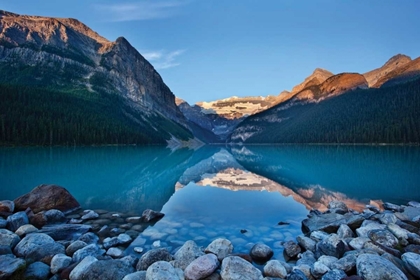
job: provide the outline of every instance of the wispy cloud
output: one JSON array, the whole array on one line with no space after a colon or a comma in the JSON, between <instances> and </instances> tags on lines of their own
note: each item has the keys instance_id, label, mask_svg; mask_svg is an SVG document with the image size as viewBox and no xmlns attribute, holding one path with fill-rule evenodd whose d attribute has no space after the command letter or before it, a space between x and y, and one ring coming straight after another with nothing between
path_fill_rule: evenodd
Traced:
<instances>
[{"instance_id":1,"label":"wispy cloud","mask_svg":"<svg viewBox=\"0 0 420 280\"><path fill-rule=\"evenodd\" d=\"M161 50L159 51L147 51L141 52L144 57L158 70L166 69L178 66L180 63L176 60L179 56L185 52L185 50L177 50L169 52L167 51Z\"/></svg>"},{"instance_id":2,"label":"wispy cloud","mask_svg":"<svg viewBox=\"0 0 420 280\"><path fill-rule=\"evenodd\" d=\"M167 0L169 1L161 0L141 0L134 2L121 2L114 4L95 4L94 9L105 19L118 22L125 21L130 21L149 20L167 18L177 15L180 11L180 7L185 5L190 2L186 0Z\"/></svg>"}]
</instances>

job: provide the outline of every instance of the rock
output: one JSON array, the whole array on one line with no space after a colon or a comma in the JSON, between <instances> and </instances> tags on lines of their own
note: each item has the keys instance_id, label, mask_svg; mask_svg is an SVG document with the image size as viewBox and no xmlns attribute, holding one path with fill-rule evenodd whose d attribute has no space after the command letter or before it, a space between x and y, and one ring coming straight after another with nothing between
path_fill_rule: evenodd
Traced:
<instances>
[{"instance_id":1,"label":"rock","mask_svg":"<svg viewBox=\"0 0 420 280\"><path fill-rule=\"evenodd\" d=\"M331 269L336 269L341 270L347 273L348 273L354 270L356 266L356 262L357 256L354 254L350 254L343 257L337 261L331 264Z\"/></svg>"},{"instance_id":2,"label":"rock","mask_svg":"<svg viewBox=\"0 0 420 280\"><path fill-rule=\"evenodd\" d=\"M146 274L146 280L164 279L167 280L180 280L180 278L177 272L173 266L168 262L164 261L158 261L154 263L147 269Z\"/></svg>"},{"instance_id":3,"label":"rock","mask_svg":"<svg viewBox=\"0 0 420 280\"><path fill-rule=\"evenodd\" d=\"M408 237L407 239L410 243L418 245L420 245L420 236L416 234L412 233L408 233Z\"/></svg>"},{"instance_id":4,"label":"rock","mask_svg":"<svg viewBox=\"0 0 420 280\"><path fill-rule=\"evenodd\" d=\"M368 232L368 236L374 243L379 244L383 246L394 248L398 243L398 240L392 233L385 229L386 230L372 230Z\"/></svg>"},{"instance_id":5,"label":"rock","mask_svg":"<svg viewBox=\"0 0 420 280\"><path fill-rule=\"evenodd\" d=\"M269 260L273 255L274 254L271 248L268 246L262 243L257 243L251 248L250 253L250 255L252 259L256 262L264 263L265 262ZM297 244L294 245L298 246Z\"/></svg>"},{"instance_id":6,"label":"rock","mask_svg":"<svg viewBox=\"0 0 420 280\"><path fill-rule=\"evenodd\" d=\"M27 225L23 225L16 230L15 232L18 236L22 238L26 236L27 234L37 232L38 230L37 228L30 224L25 224Z\"/></svg>"},{"instance_id":7,"label":"rock","mask_svg":"<svg viewBox=\"0 0 420 280\"><path fill-rule=\"evenodd\" d=\"M66 254L71 257L73 256L74 252L87 246L87 244L85 242L78 240L70 244L66 249Z\"/></svg>"},{"instance_id":8,"label":"rock","mask_svg":"<svg viewBox=\"0 0 420 280\"><path fill-rule=\"evenodd\" d=\"M149 266L150 266L154 263L160 261L164 261L168 262L172 260L172 256L171 255L167 250L163 248L158 248L160 249L154 249L147 252L142 256L136 266L136 269L140 271L141 270L147 270Z\"/></svg>"},{"instance_id":9,"label":"rock","mask_svg":"<svg viewBox=\"0 0 420 280\"><path fill-rule=\"evenodd\" d=\"M138 223L142 221L142 217L128 217L127 219L126 217L126 222L129 223Z\"/></svg>"},{"instance_id":10,"label":"rock","mask_svg":"<svg viewBox=\"0 0 420 280\"><path fill-rule=\"evenodd\" d=\"M396 223L397 221L397 217L392 213L384 213L380 215L379 220L380 220L382 224L387 224L385 225L392 223Z\"/></svg>"},{"instance_id":11,"label":"rock","mask_svg":"<svg viewBox=\"0 0 420 280\"><path fill-rule=\"evenodd\" d=\"M99 214L92 210L88 210L84 212L86 213L80 218L85 221L85 220L89 220L98 218L99 216Z\"/></svg>"},{"instance_id":12,"label":"rock","mask_svg":"<svg viewBox=\"0 0 420 280\"><path fill-rule=\"evenodd\" d=\"M211 275L219 266L219 262L217 256L213 254L209 253L201 256L194 260L186 267L184 272L185 276L186 279L191 280L197 280L202 279Z\"/></svg>"},{"instance_id":13,"label":"rock","mask_svg":"<svg viewBox=\"0 0 420 280\"><path fill-rule=\"evenodd\" d=\"M310 238L313 240L317 242L321 241L329 236L330 235L322 231L313 231L312 233L311 231Z\"/></svg>"},{"instance_id":14,"label":"rock","mask_svg":"<svg viewBox=\"0 0 420 280\"><path fill-rule=\"evenodd\" d=\"M299 245L304 249L308 251L309 251L315 252L316 242L310 238L307 237L302 235L298 235L296 239Z\"/></svg>"},{"instance_id":15,"label":"rock","mask_svg":"<svg viewBox=\"0 0 420 280\"><path fill-rule=\"evenodd\" d=\"M163 213L155 211L150 209L145 209L142 214L142 218L144 222L149 222L155 220L157 220L163 217L164 215Z\"/></svg>"},{"instance_id":16,"label":"rock","mask_svg":"<svg viewBox=\"0 0 420 280\"><path fill-rule=\"evenodd\" d=\"M409 280L414 279L414 278L409 271L405 268L404 263L401 259L392 255L388 253L385 253L380 256L390 261L406 275Z\"/></svg>"},{"instance_id":17,"label":"rock","mask_svg":"<svg viewBox=\"0 0 420 280\"><path fill-rule=\"evenodd\" d=\"M119 234L117 238L119 246L120 245L126 245L132 242L132 238L127 234L123 233L121 234Z\"/></svg>"},{"instance_id":18,"label":"rock","mask_svg":"<svg viewBox=\"0 0 420 280\"><path fill-rule=\"evenodd\" d=\"M215 254L218 258L219 261L221 261L230 254L231 254L233 250L233 246L231 242L229 240L222 238L218 238L209 244L205 250L206 253L211 253Z\"/></svg>"},{"instance_id":19,"label":"rock","mask_svg":"<svg viewBox=\"0 0 420 280\"><path fill-rule=\"evenodd\" d=\"M146 271L139 271L132 273L125 276L122 280L146 280Z\"/></svg>"},{"instance_id":20,"label":"rock","mask_svg":"<svg viewBox=\"0 0 420 280\"><path fill-rule=\"evenodd\" d=\"M13 253L11 247L7 245L0 245L0 255L5 255L9 254L12 255ZM0 240L1 242L1 237Z\"/></svg>"},{"instance_id":21,"label":"rock","mask_svg":"<svg viewBox=\"0 0 420 280\"><path fill-rule=\"evenodd\" d=\"M3 219L5 218L0 217L0 229L6 228L7 226L7 222L8 224L7 220Z\"/></svg>"},{"instance_id":22,"label":"rock","mask_svg":"<svg viewBox=\"0 0 420 280\"><path fill-rule=\"evenodd\" d=\"M302 272L303 272L303 273L306 277L308 279L314 280L314 279L311 273L311 266L304 264L302 265L296 266L292 269L297 270L298 270Z\"/></svg>"},{"instance_id":23,"label":"rock","mask_svg":"<svg viewBox=\"0 0 420 280\"><path fill-rule=\"evenodd\" d=\"M385 210L390 210L396 212L401 212L403 211L403 207L402 207L398 205L387 202L383 203L383 206Z\"/></svg>"},{"instance_id":24,"label":"rock","mask_svg":"<svg viewBox=\"0 0 420 280\"><path fill-rule=\"evenodd\" d=\"M156 248L161 247L161 241L159 240L155 241L152 243L152 245L155 249Z\"/></svg>"},{"instance_id":25,"label":"rock","mask_svg":"<svg viewBox=\"0 0 420 280\"><path fill-rule=\"evenodd\" d=\"M322 252L327 255L332 256L339 258L344 255L345 249L346 247L344 242L339 238L337 234L331 234L331 235L323 240L319 243L319 247Z\"/></svg>"},{"instance_id":26,"label":"rock","mask_svg":"<svg viewBox=\"0 0 420 280\"><path fill-rule=\"evenodd\" d=\"M103 245L105 249L107 249L118 245L119 243L118 238L116 237L111 237L113 238L108 237L103 240Z\"/></svg>"},{"instance_id":27,"label":"rock","mask_svg":"<svg viewBox=\"0 0 420 280\"><path fill-rule=\"evenodd\" d=\"M89 256L87 256L78 264L74 267L69 276L69 279L72 280L80 280L84 279L84 274L89 266L98 261L95 257Z\"/></svg>"},{"instance_id":28,"label":"rock","mask_svg":"<svg viewBox=\"0 0 420 280\"><path fill-rule=\"evenodd\" d=\"M67 240L72 241L78 239L83 234L91 230L91 226L87 225L71 224L59 224L57 225L50 225L44 226L40 231L39 229L39 233L44 233L50 236L55 240Z\"/></svg>"},{"instance_id":29,"label":"rock","mask_svg":"<svg viewBox=\"0 0 420 280\"><path fill-rule=\"evenodd\" d=\"M0 245L4 245L10 247L12 250L21 240L18 235L6 229L0 229Z\"/></svg>"},{"instance_id":30,"label":"rock","mask_svg":"<svg viewBox=\"0 0 420 280\"><path fill-rule=\"evenodd\" d=\"M353 231L352 231L350 227L345 224L341 224L337 232L337 235L342 239L351 238L355 237L355 235Z\"/></svg>"},{"instance_id":31,"label":"rock","mask_svg":"<svg viewBox=\"0 0 420 280\"><path fill-rule=\"evenodd\" d=\"M315 262L311 268L311 273L314 277L318 279L322 277L324 275L329 271L330 271L330 268L326 266L326 265L321 262Z\"/></svg>"},{"instance_id":32,"label":"rock","mask_svg":"<svg viewBox=\"0 0 420 280\"><path fill-rule=\"evenodd\" d=\"M107 280L122 279L125 275L130 274L134 272L134 268L130 265L122 260L114 260L99 260L92 263L87 267L83 273L83 279L96 279Z\"/></svg>"},{"instance_id":33,"label":"rock","mask_svg":"<svg viewBox=\"0 0 420 280\"><path fill-rule=\"evenodd\" d=\"M336 269L334 269L329 271L320 279L325 280L340 280L346 277L347 277L346 273L343 271Z\"/></svg>"},{"instance_id":34,"label":"rock","mask_svg":"<svg viewBox=\"0 0 420 280\"><path fill-rule=\"evenodd\" d=\"M299 258L297 262L296 263L297 266L308 265L308 266L312 266L316 261L315 255L311 251L307 251L299 255Z\"/></svg>"},{"instance_id":35,"label":"rock","mask_svg":"<svg viewBox=\"0 0 420 280\"><path fill-rule=\"evenodd\" d=\"M282 263L277 260L271 260L267 262L263 269L264 274L267 278L268 277L285 278L287 276L287 272L286 268L282 265Z\"/></svg>"},{"instance_id":36,"label":"rock","mask_svg":"<svg viewBox=\"0 0 420 280\"><path fill-rule=\"evenodd\" d=\"M381 229L385 229L386 227L386 225L381 224L374 222L368 221L371 223L364 223L361 228L356 229L356 232L357 236L362 237L368 237L368 232L372 230Z\"/></svg>"},{"instance_id":37,"label":"rock","mask_svg":"<svg viewBox=\"0 0 420 280\"><path fill-rule=\"evenodd\" d=\"M53 256L57 254L64 254L65 252L65 247L61 244L54 242L53 243L49 243L42 246L38 246L37 248L30 251L25 257L25 258L28 262L35 261L41 261L47 263L49 263ZM28 235L29 236L32 234Z\"/></svg>"},{"instance_id":38,"label":"rock","mask_svg":"<svg viewBox=\"0 0 420 280\"><path fill-rule=\"evenodd\" d=\"M183 246L175 253L174 258L175 259L173 264L175 268L179 268L183 270L193 261L204 254L197 245L194 241L190 240L190 241L185 242Z\"/></svg>"},{"instance_id":39,"label":"rock","mask_svg":"<svg viewBox=\"0 0 420 280\"><path fill-rule=\"evenodd\" d=\"M301 251L301 249L299 245L292 241L288 241L284 243L284 249L283 253L285 257L286 261L296 258Z\"/></svg>"},{"instance_id":40,"label":"rock","mask_svg":"<svg viewBox=\"0 0 420 280\"><path fill-rule=\"evenodd\" d=\"M97 257L102 256L105 252L106 251L98 247L98 245L94 244L90 244L74 252L73 257L72 255L73 262L78 262L82 260L86 257L88 256Z\"/></svg>"},{"instance_id":41,"label":"rock","mask_svg":"<svg viewBox=\"0 0 420 280\"><path fill-rule=\"evenodd\" d=\"M47 218L44 211L43 211L35 214L30 217L29 220L31 224L38 228L41 228L47 224Z\"/></svg>"},{"instance_id":42,"label":"rock","mask_svg":"<svg viewBox=\"0 0 420 280\"><path fill-rule=\"evenodd\" d=\"M87 244L94 244L98 243L99 239L99 237L95 234L92 232L87 232L78 238L78 240L85 242Z\"/></svg>"},{"instance_id":43,"label":"rock","mask_svg":"<svg viewBox=\"0 0 420 280\"><path fill-rule=\"evenodd\" d=\"M324 255L318 258L318 262L320 262L322 263L331 269L332 269L332 265L339 260L338 259L338 258L331 256Z\"/></svg>"},{"instance_id":44,"label":"rock","mask_svg":"<svg viewBox=\"0 0 420 280\"><path fill-rule=\"evenodd\" d=\"M33 233L28 235L19 242L14 249L14 254L19 257L25 257L37 250L39 250L44 247L46 247L51 244L55 244L55 241L49 236L45 234L41 233Z\"/></svg>"},{"instance_id":45,"label":"rock","mask_svg":"<svg viewBox=\"0 0 420 280\"><path fill-rule=\"evenodd\" d=\"M366 237L359 237L352 239L349 243L350 247L356 250L361 250L364 246L366 242L370 241L370 239Z\"/></svg>"},{"instance_id":46,"label":"rock","mask_svg":"<svg viewBox=\"0 0 420 280\"><path fill-rule=\"evenodd\" d=\"M120 258L124 256L124 252L121 249L114 247L107 249L106 255L108 255L114 258Z\"/></svg>"},{"instance_id":47,"label":"rock","mask_svg":"<svg viewBox=\"0 0 420 280\"><path fill-rule=\"evenodd\" d=\"M14 232L21 226L29 223L29 220L27 214L23 211L21 211L7 217L7 228L12 231Z\"/></svg>"},{"instance_id":48,"label":"rock","mask_svg":"<svg viewBox=\"0 0 420 280\"><path fill-rule=\"evenodd\" d=\"M72 258L67 256L64 254L58 254L54 256L51 261L51 267L50 269L52 274L56 274L61 272L62 270L70 265L72 261Z\"/></svg>"},{"instance_id":49,"label":"rock","mask_svg":"<svg viewBox=\"0 0 420 280\"><path fill-rule=\"evenodd\" d=\"M403 212L395 213L395 214L400 220L405 221L411 222L415 217L420 215L420 208L418 207L409 206L404 208Z\"/></svg>"},{"instance_id":50,"label":"rock","mask_svg":"<svg viewBox=\"0 0 420 280\"><path fill-rule=\"evenodd\" d=\"M368 254L362 254L357 257L356 265L357 269L357 274L367 280L381 279L382 280L407 280L407 278L401 270L397 268L394 264L386 259L376 255Z\"/></svg>"},{"instance_id":51,"label":"rock","mask_svg":"<svg viewBox=\"0 0 420 280\"><path fill-rule=\"evenodd\" d=\"M3 200L1 201L0 202L0 212L14 213L15 205L13 201L7 200Z\"/></svg>"},{"instance_id":52,"label":"rock","mask_svg":"<svg viewBox=\"0 0 420 280\"><path fill-rule=\"evenodd\" d=\"M344 216L340 214L334 213L329 213L317 216L310 217L312 218L304 219L302 222L302 231L305 235L314 231L323 231L329 233L335 233L341 224L345 223L344 220Z\"/></svg>"},{"instance_id":53,"label":"rock","mask_svg":"<svg viewBox=\"0 0 420 280\"><path fill-rule=\"evenodd\" d=\"M413 253L420 254L420 245L417 245L411 244L409 245L404 248L404 252L411 252Z\"/></svg>"},{"instance_id":54,"label":"rock","mask_svg":"<svg viewBox=\"0 0 420 280\"><path fill-rule=\"evenodd\" d=\"M341 201L330 201L328 205L328 210L329 208L331 212L340 214L344 214L348 212L348 209L345 203Z\"/></svg>"},{"instance_id":55,"label":"rock","mask_svg":"<svg viewBox=\"0 0 420 280\"><path fill-rule=\"evenodd\" d=\"M420 208L420 202L414 201L409 201L407 205L412 207L419 208Z\"/></svg>"},{"instance_id":56,"label":"rock","mask_svg":"<svg viewBox=\"0 0 420 280\"><path fill-rule=\"evenodd\" d=\"M34 213L39 213L37 212L53 209L57 209L64 212L70 211L80 207L79 203L75 200L73 196L64 188L56 185L40 185L35 188L29 193L22 196L14 200L15 206L15 211L23 211L28 208L31 208Z\"/></svg>"},{"instance_id":57,"label":"rock","mask_svg":"<svg viewBox=\"0 0 420 280\"><path fill-rule=\"evenodd\" d=\"M386 228L395 236L399 239L408 239L408 235L410 232L405 229L401 228L401 227L394 223L389 223Z\"/></svg>"},{"instance_id":58,"label":"rock","mask_svg":"<svg viewBox=\"0 0 420 280\"><path fill-rule=\"evenodd\" d=\"M25 269L26 265L26 264L25 260L18 258L15 257L11 255L0 255L0 279L9 279L13 276L20 273Z\"/></svg>"},{"instance_id":59,"label":"rock","mask_svg":"<svg viewBox=\"0 0 420 280\"><path fill-rule=\"evenodd\" d=\"M245 260L239 257L235 256L231 256L224 258L222 263L221 270L221 275L222 279L227 280L259 280L263 279L263 277L260 270L259 270L251 264Z\"/></svg>"},{"instance_id":60,"label":"rock","mask_svg":"<svg viewBox=\"0 0 420 280\"><path fill-rule=\"evenodd\" d=\"M133 251L134 249L134 253L135 252L140 254L141 253L144 251L144 248L140 247L134 247Z\"/></svg>"},{"instance_id":61,"label":"rock","mask_svg":"<svg viewBox=\"0 0 420 280\"><path fill-rule=\"evenodd\" d=\"M419 278L420 278L420 255L415 253L407 252L409 253L405 253L402 255L402 259L404 263L404 267L412 274L416 277Z\"/></svg>"},{"instance_id":62,"label":"rock","mask_svg":"<svg viewBox=\"0 0 420 280\"><path fill-rule=\"evenodd\" d=\"M308 279L305 274L305 273L298 269L294 269L287 277L286 279L291 280L308 280Z\"/></svg>"},{"instance_id":63,"label":"rock","mask_svg":"<svg viewBox=\"0 0 420 280\"><path fill-rule=\"evenodd\" d=\"M48 279L48 277L50 273L50 267L42 262L35 262L31 264L27 267L27 268L24 275L25 279L32 279L41 280Z\"/></svg>"},{"instance_id":64,"label":"rock","mask_svg":"<svg viewBox=\"0 0 420 280\"><path fill-rule=\"evenodd\" d=\"M46 211L45 211L44 215L46 216L48 225L49 224L62 223L63 223L67 221L67 220L63 212L59 210L55 209L51 209Z\"/></svg>"}]
</instances>

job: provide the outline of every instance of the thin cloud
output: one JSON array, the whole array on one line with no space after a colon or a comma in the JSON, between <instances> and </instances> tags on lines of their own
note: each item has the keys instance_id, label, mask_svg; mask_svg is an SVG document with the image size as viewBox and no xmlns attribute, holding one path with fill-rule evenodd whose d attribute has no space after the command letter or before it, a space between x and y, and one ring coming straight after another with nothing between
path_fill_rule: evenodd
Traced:
<instances>
[{"instance_id":1,"label":"thin cloud","mask_svg":"<svg viewBox=\"0 0 420 280\"><path fill-rule=\"evenodd\" d=\"M161 50L162 51L149 51L141 52L144 57L150 62L152 63L155 68L155 69L159 70L166 69L174 67L181 65L180 64L176 59L182 54L186 51L184 50L177 50L169 52Z\"/></svg>"},{"instance_id":2,"label":"thin cloud","mask_svg":"<svg viewBox=\"0 0 420 280\"><path fill-rule=\"evenodd\" d=\"M143 0L136 2L129 2L114 4L98 4L94 5L94 9L101 14L102 17L110 21L120 22L125 21L133 21L148 20L168 18L176 15L179 13L180 7L185 5L189 2L185 1L176 0L164 1L151 1Z\"/></svg>"}]
</instances>

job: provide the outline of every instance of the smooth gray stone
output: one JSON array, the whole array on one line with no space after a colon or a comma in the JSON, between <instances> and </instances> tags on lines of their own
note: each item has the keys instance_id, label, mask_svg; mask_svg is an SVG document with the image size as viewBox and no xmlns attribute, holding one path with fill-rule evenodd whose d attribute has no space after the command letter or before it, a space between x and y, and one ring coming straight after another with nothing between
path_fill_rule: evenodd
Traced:
<instances>
[{"instance_id":1,"label":"smooth gray stone","mask_svg":"<svg viewBox=\"0 0 420 280\"><path fill-rule=\"evenodd\" d=\"M142 220L145 222L149 222L155 220L157 220L163 217L164 215L163 213L155 211L150 209L147 209L143 211L142 216Z\"/></svg>"},{"instance_id":2,"label":"smooth gray stone","mask_svg":"<svg viewBox=\"0 0 420 280\"><path fill-rule=\"evenodd\" d=\"M50 224L63 223L67 220L63 212L59 210L55 209L50 209L52 210L45 211L44 214L47 220L47 223Z\"/></svg>"},{"instance_id":3,"label":"smooth gray stone","mask_svg":"<svg viewBox=\"0 0 420 280\"><path fill-rule=\"evenodd\" d=\"M154 263L149 267L148 268L146 272L146 280L155 280L159 279L172 280L180 280L180 278L176 270L169 262L163 261L158 261Z\"/></svg>"},{"instance_id":4,"label":"smooth gray stone","mask_svg":"<svg viewBox=\"0 0 420 280\"><path fill-rule=\"evenodd\" d=\"M298 269L294 269L287 277L286 279L289 280L308 280L304 272Z\"/></svg>"},{"instance_id":5,"label":"smooth gray stone","mask_svg":"<svg viewBox=\"0 0 420 280\"><path fill-rule=\"evenodd\" d=\"M73 262L78 262L84 259L85 257L90 256L97 257L102 256L105 252L106 251L100 248L95 244L90 244L74 252L73 257L72 255Z\"/></svg>"},{"instance_id":6,"label":"smooth gray stone","mask_svg":"<svg viewBox=\"0 0 420 280\"><path fill-rule=\"evenodd\" d=\"M209 276L215 272L219 266L219 264L220 264L216 255L210 253L201 256L191 262L185 269L184 273L186 278L191 280L195 280L204 279L204 278Z\"/></svg>"},{"instance_id":7,"label":"smooth gray stone","mask_svg":"<svg viewBox=\"0 0 420 280\"><path fill-rule=\"evenodd\" d=\"M73 242L66 248L66 254L71 257L72 257L74 253L78 250L83 248L87 246L87 244L85 242L78 240Z\"/></svg>"},{"instance_id":8,"label":"smooth gray stone","mask_svg":"<svg viewBox=\"0 0 420 280\"><path fill-rule=\"evenodd\" d=\"M247 261L239 257L235 256L229 256L224 258L222 263L221 270L221 275L222 279L239 280L259 280L263 279L262 272Z\"/></svg>"},{"instance_id":9,"label":"smooth gray stone","mask_svg":"<svg viewBox=\"0 0 420 280\"><path fill-rule=\"evenodd\" d=\"M385 229L386 230L372 230L368 232L368 237L373 241L383 246L388 247L394 248L399 243L397 238L389 231Z\"/></svg>"},{"instance_id":10,"label":"smooth gray stone","mask_svg":"<svg viewBox=\"0 0 420 280\"><path fill-rule=\"evenodd\" d=\"M9 247L12 249L21 241L20 237L16 234L6 229L0 229L0 245L4 245Z\"/></svg>"},{"instance_id":11,"label":"smooth gray stone","mask_svg":"<svg viewBox=\"0 0 420 280\"><path fill-rule=\"evenodd\" d=\"M122 279L126 275L130 274L134 272L134 267L125 262L121 260L114 260L99 260L93 263L87 267L83 273L83 279L93 280L96 279L107 280Z\"/></svg>"},{"instance_id":12,"label":"smooth gray stone","mask_svg":"<svg viewBox=\"0 0 420 280\"><path fill-rule=\"evenodd\" d=\"M41 280L48 279L49 273L50 275L50 267L42 262L35 262L31 264L27 267L27 268L24 275L25 279Z\"/></svg>"},{"instance_id":13,"label":"smooth gray stone","mask_svg":"<svg viewBox=\"0 0 420 280\"><path fill-rule=\"evenodd\" d=\"M209 244L205 250L206 253L211 253L215 254L218 258L219 261L221 261L230 254L231 254L233 250L233 246L231 242L227 239L223 238L218 238Z\"/></svg>"},{"instance_id":14,"label":"smooth gray stone","mask_svg":"<svg viewBox=\"0 0 420 280\"><path fill-rule=\"evenodd\" d=\"M330 271L330 268L321 262L315 262L311 268L311 273L314 277L318 279L322 277L324 275L329 271Z\"/></svg>"},{"instance_id":15,"label":"smooth gray stone","mask_svg":"<svg viewBox=\"0 0 420 280\"><path fill-rule=\"evenodd\" d=\"M56 274L62 271L62 270L70 265L72 261L72 258L63 254L58 254L54 256L51 261L51 273Z\"/></svg>"},{"instance_id":16,"label":"smooth gray stone","mask_svg":"<svg viewBox=\"0 0 420 280\"><path fill-rule=\"evenodd\" d=\"M174 254L174 260L173 264L175 268L180 268L184 270L189 264L197 258L205 254L200 250L200 249L196 243L192 240L185 242L185 244Z\"/></svg>"},{"instance_id":17,"label":"smooth gray stone","mask_svg":"<svg viewBox=\"0 0 420 280\"><path fill-rule=\"evenodd\" d=\"M299 245L303 248L308 251L312 251L313 252L315 251L316 243L315 241L308 237L301 235L299 235L296 239Z\"/></svg>"},{"instance_id":18,"label":"smooth gray stone","mask_svg":"<svg viewBox=\"0 0 420 280\"><path fill-rule=\"evenodd\" d=\"M146 280L146 271L139 271L132 273L125 276L122 280Z\"/></svg>"},{"instance_id":19,"label":"smooth gray stone","mask_svg":"<svg viewBox=\"0 0 420 280\"><path fill-rule=\"evenodd\" d=\"M381 279L382 280L408 280L404 273L393 264L393 263L386 259L376 255L368 254L362 254L357 257L356 265L357 269L357 274L367 280Z\"/></svg>"},{"instance_id":20,"label":"smooth gray stone","mask_svg":"<svg viewBox=\"0 0 420 280\"><path fill-rule=\"evenodd\" d=\"M262 243L257 243L251 248L250 253L250 255L253 260L257 262L265 262L269 260L273 255L274 254L271 248L268 246ZM296 244L294 245L298 246L300 250L300 247Z\"/></svg>"},{"instance_id":21,"label":"smooth gray stone","mask_svg":"<svg viewBox=\"0 0 420 280\"><path fill-rule=\"evenodd\" d=\"M16 246L14 249L14 254L19 257L25 257L32 252L37 250L50 244L54 244L55 242L51 237L45 234L41 233L32 233L23 238Z\"/></svg>"},{"instance_id":22,"label":"smooth gray stone","mask_svg":"<svg viewBox=\"0 0 420 280\"><path fill-rule=\"evenodd\" d=\"M70 280L80 280L84 279L84 274L89 266L98 261L95 257L89 256L87 256L78 264L74 267L69 276Z\"/></svg>"},{"instance_id":23,"label":"smooth gray stone","mask_svg":"<svg viewBox=\"0 0 420 280\"><path fill-rule=\"evenodd\" d=\"M55 240L67 240L71 241L76 240L83 234L91 230L91 226L87 225L73 224L58 224L56 225L49 225L42 227L42 229L38 232L40 233L44 233L50 236Z\"/></svg>"},{"instance_id":24,"label":"smooth gray stone","mask_svg":"<svg viewBox=\"0 0 420 280\"><path fill-rule=\"evenodd\" d=\"M25 224L27 225L23 225L16 230L15 232L20 238L24 238L27 234L38 232L38 229L32 225L30 224Z\"/></svg>"},{"instance_id":25,"label":"smooth gray stone","mask_svg":"<svg viewBox=\"0 0 420 280\"><path fill-rule=\"evenodd\" d=\"M25 212L21 211L7 217L7 228L12 231L14 232L21 226L27 224L29 224L29 220L27 215Z\"/></svg>"},{"instance_id":26,"label":"smooth gray stone","mask_svg":"<svg viewBox=\"0 0 420 280\"><path fill-rule=\"evenodd\" d=\"M87 244L97 244L99 240L99 237L95 234L92 232L88 232L86 233L85 233L78 238L78 240L85 242Z\"/></svg>"},{"instance_id":27,"label":"smooth gray stone","mask_svg":"<svg viewBox=\"0 0 420 280\"><path fill-rule=\"evenodd\" d=\"M337 232L337 235L342 239L351 238L355 237L355 234L348 225L345 224L341 224Z\"/></svg>"},{"instance_id":28,"label":"smooth gray stone","mask_svg":"<svg viewBox=\"0 0 420 280\"><path fill-rule=\"evenodd\" d=\"M267 262L263 269L264 274L266 277L270 277L285 278L287 275L287 271L286 269L280 261L276 260L271 260Z\"/></svg>"},{"instance_id":29,"label":"smooth gray stone","mask_svg":"<svg viewBox=\"0 0 420 280\"><path fill-rule=\"evenodd\" d=\"M301 249L299 245L292 241L288 241L283 244L284 248L284 249L283 253L286 261L287 261L290 259L296 258L301 251Z\"/></svg>"},{"instance_id":30,"label":"smooth gray stone","mask_svg":"<svg viewBox=\"0 0 420 280\"><path fill-rule=\"evenodd\" d=\"M337 257L338 258L342 257L345 251L345 243L339 238L337 234L331 234L331 235L320 242L318 243L321 251L325 254L331 256Z\"/></svg>"},{"instance_id":31,"label":"smooth gray stone","mask_svg":"<svg viewBox=\"0 0 420 280\"><path fill-rule=\"evenodd\" d=\"M346 273L343 271L337 269L333 269L326 273L321 279L322 280L340 280L346 277L347 277Z\"/></svg>"}]
</instances>

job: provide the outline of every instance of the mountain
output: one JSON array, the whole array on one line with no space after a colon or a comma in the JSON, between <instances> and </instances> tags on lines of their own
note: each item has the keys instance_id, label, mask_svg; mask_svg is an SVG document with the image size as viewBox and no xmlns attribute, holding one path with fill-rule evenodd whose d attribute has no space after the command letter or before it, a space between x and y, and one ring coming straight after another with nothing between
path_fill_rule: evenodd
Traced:
<instances>
[{"instance_id":1,"label":"mountain","mask_svg":"<svg viewBox=\"0 0 420 280\"><path fill-rule=\"evenodd\" d=\"M361 74L345 74L333 75L318 87L310 87L303 90L294 97L270 109L247 118L233 131L230 141L238 143L420 143L420 122L418 116L420 109L420 80L397 84L393 86L367 89L367 81Z\"/></svg>"},{"instance_id":2,"label":"mountain","mask_svg":"<svg viewBox=\"0 0 420 280\"><path fill-rule=\"evenodd\" d=\"M175 103L175 97L151 64L122 36L113 43L102 37L78 20L20 15L0 10L0 83L2 87L0 102L3 112L8 112L1 115L2 130L0 136L0 143L31 144L107 144L121 143L132 144L164 143L173 137L185 140L193 137L185 118Z\"/></svg>"},{"instance_id":3,"label":"mountain","mask_svg":"<svg viewBox=\"0 0 420 280\"><path fill-rule=\"evenodd\" d=\"M369 85L369 87L378 87L384 83L383 81L385 81L389 79L390 78L386 78L388 74L412 61L411 60L409 56L398 54L389 59L384 65L379 68L375 69L364 74L363 74L367 81Z\"/></svg>"}]
</instances>

